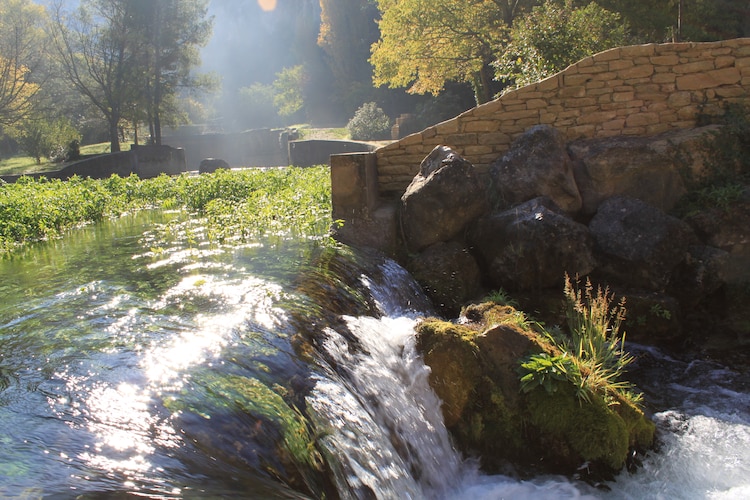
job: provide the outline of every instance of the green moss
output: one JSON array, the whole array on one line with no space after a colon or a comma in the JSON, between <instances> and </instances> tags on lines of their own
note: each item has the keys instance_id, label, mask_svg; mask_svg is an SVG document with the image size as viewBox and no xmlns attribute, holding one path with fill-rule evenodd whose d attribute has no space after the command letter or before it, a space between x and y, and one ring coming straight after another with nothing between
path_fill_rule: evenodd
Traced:
<instances>
[{"instance_id":1,"label":"green moss","mask_svg":"<svg viewBox=\"0 0 750 500\"><path fill-rule=\"evenodd\" d=\"M248 413L271 421L279 426L283 435L283 447L293 458L295 464L306 464L314 468L320 468L322 460L314 445L314 441L309 431L306 420L298 410L289 406L282 397L257 379L239 376L231 376L215 380L213 390L227 401L231 401Z\"/></svg>"},{"instance_id":2,"label":"green moss","mask_svg":"<svg viewBox=\"0 0 750 500\"><path fill-rule=\"evenodd\" d=\"M539 388L529 393L526 400L529 421L542 432L546 434L546 438L556 442L555 448L567 449L565 454L572 458L579 456L584 460L601 462L615 470L622 468L628 455L629 441L628 429L624 420L606 404L602 398L597 396L592 397L591 402L582 404L576 396L572 385L565 389L561 389L551 394Z\"/></svg>"}]
</instances>

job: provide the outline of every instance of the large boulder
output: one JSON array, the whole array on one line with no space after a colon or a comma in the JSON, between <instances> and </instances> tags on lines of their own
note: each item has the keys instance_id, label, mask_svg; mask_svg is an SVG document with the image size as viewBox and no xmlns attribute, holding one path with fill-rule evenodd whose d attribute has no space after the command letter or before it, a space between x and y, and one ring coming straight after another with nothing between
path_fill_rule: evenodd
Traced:
<instances>
[{"instance_id":1,"label":"large boulder","mask_svg":"<svg viewBox=\"0 0 750 500\"><path fill-rule=\"evenodd\" d=\"M590 470L616 471L623 467L631 450L650 447L653 439L654 426L632 402L614 394L593 393L587 401L577 397L572 383L559 378L548 390L541 385L529 391L521 390L519 370L521 363L530 355L543 353L553 356L560 353L544 334L533 329L520 312L511 307L485 303L467 307L460 322L456 323L429 318L417 325L417 346L431 370L429 382L443 403L442 409L446 425L456 441L458 448L468 455L480 456L482 469L491 473L497 472L510 463L527 470L531 467L554 473L573 473L587 461Z\"/></svg>"},{"instance_id":2,"label":"large boulder","mask_svg":"<svg viewBox=\"0 0 750 500\"><path fill-rule=\"evenodd\" d=\"M439 242L429 247L410 261L408 269L417 281L422 285L425 292L442 314L448 317L455 317L469 300L476 298L481 289L481 276L479 267L475 259L462 244L455 242Z\"/></svg>"},{"instance_id":3,"label":"large boulder","mask_svg":"<svg viewBox=\"0 0 750 500\"><path fill-rule=\"evenodd\" d=\"M572 161L568 154L564 137L558 130L546 125L539 125L528 130L515 141L505 155L490 166L489 173L494 197L498 207L507 208L540 196L545 196L551 199L563 210L568 213L576 213L581 209L582 201L574 176Z\"/></svg>"},{"instance_id":4,"label":"large boulder","mask_svg":"<svg viewBox=\"0 0 750 500\"><path fill-rule=\"evenodd\" d=\"M686 259L689 246L697 242L695 234L686 223L638 199L625 197L613 197L603 202L589 224L589 229L594 239L598 259L601 264L598 270L624 284L654 291L664 290L669 283L675 268Z\"/></svg>"},{"instance_id":5,"label":"large boulder","mask_svg":"<svg viewBox=\"0 0 750 500\"><path fill-rule=\"evenodd\" d=\"M547 198L536 198L506 211L481 217L472 224L466 238L476 250L492 285L512 290L527 290L561 286L565 273L571 275L587 275L595 268L592 240L587 227L574 221Z\"/></svg>"},{"instance_id":6,"label":"large boulder","mask_svg":"<svg viewBox=\"0 0 750 500\"><path fill-rule=\"evenodd\" d=\"M652 137L622 136L579 140L567 145L574 162L575 179L582 198L582 212L590 215L595 213L600 203L606 199L616 196L626 196L639 199L665 211L671 210L686 191L683 174L700 175L705 161L705 146L716 126L676 131Z\"/></svg>"},{"instance_id":7,"label":"large boulder","mask_svg":"<svg viewBox=\"0 0 750 500\"><path fill-rule=\"evenodd\" d=\"M461 233L467 224L487 210L486 191L473 165L448 147L438 146L421 162L420 171L408 187L401 199L400 214L400 223L405 243L409 251L418 252L435 243L449 241Z\"/></svg>"}]
</instances>

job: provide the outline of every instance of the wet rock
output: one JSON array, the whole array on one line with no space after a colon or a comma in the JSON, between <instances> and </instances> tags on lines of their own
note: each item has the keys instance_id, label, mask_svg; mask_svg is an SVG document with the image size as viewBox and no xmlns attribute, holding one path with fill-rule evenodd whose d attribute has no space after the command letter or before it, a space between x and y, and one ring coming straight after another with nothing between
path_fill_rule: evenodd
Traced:
<instances>
[{"instance_id":1,"label":"wet rock","mask_svg":"<svg viewBox=\"0 0 750 500\"><path fill-rule=\"evenodd\" d=\"M487 205L485 188L479 178L473 165L448 147L438 146L422 162L420 170L401 198L400 215L400 225L408 251L417 252L435 243L449 241L461 233L467 224L487 210Z\"/></svg>"},{"instance_id":2,"label":"wet rock","mask_svg":"<svg viewBox=\"0 0 750 500\"><path fill-rule=\"evenodd\" d=\"M686 259L689 246L697 242L695 234L687 224L638 199L625 197L613 197L603 202L589 224L589 228L594 239L598 259L601 263L599 270L623 284L654 291L664 290L668 284L675 268Z\"/></svg>"},{"instance_id":3,"label":"wet rock","mask_svg":"<svg viewBox=\"0 0 750 500\"><path fill-rule=\"evenodd\" d=\"M619 396L594 393L588 402L577 398L573 384L561 379L553 391L547 391L541 385L528 392L521 391L519 366L528 355L543 353L553 355L561 353L540 332L532 328L523 314L511 307L485 303L467 307L460 322L455 323L434 319L426 319L417 326L417 346L431 370L429 382L443 402L442 408L446 424L460 449L468 455L480 455L484 471L497 472L509 463L526 469L532 467L548 472L572 473L585 461L605 470L616 471L624 466L630 448L649 448L653 439L654 426L636 406Z\"/></svg>"},{"instance_id":4,"label":"wet rock","mask_svg":"<svg viewBox=\"0 0 750 500\"><path fill-rule=\"evenodd\" d=\"M746 188L744 197L725 209L717 208L703 210L689 215L684 219L695 231L703 242L711 246L725 251L729 254L725 266L725 273L727 280L733 283L743 283L750 282L750 188Z\"/></svg>"},{"instance_id":5,"label":"wet rock","mask_svg":"<svg viewBox=\"0 0 750 500\"><path fill-rule=\"evenodd\" d=\"M485 216L476 220L469 229L467 239L476 249L487 275L493 286L514 290L526 290L560 286L566 272L570 275L586 275L594 269L595 263L592 251L592 240L586 226L576 222L566 215L548 198L536 198L506 211Z\"/></svg>"},{"instance_id":6,"label":"wet rock","mask_svg":"<svg viewBox=\"0 0 750 500\"><path fill-rule=\"evenodd\" d=\"M650 345L667 346L675 345L683 341L682 313L679 301L674 297L663 293L633 290L620 294L626 298L625 304L627 311L623 328L627 333L627 340Z\"/></svg>"},{"instance_id":7,"label":"wet rock","mask_svg":"<svg viewBox=\"0 0 750 500\"><path fill-rule=\"evenodd\" d=\"M440 242L429 247L423 252L411 260L408 269L414 277L423 287L426 294L437 308L447 317L454 317L459 313L463 305L470 300L476 298L481 289L481 277L479 267L475 259L462 244L455 242L444 243Z\"/></svg>"},{"instance_id":8,"label":"wet rock","mask_svg":"<svg viewBox=\"0 0 750 500\"><path fill-rule=\"evenodd\" d=\"M528 130L513 143L506 155L492 164L489 170L493 194L498 208L507 208L540 196L546 196L556 203L563 211L573 214L581 210L582 200L574 177L572 161L567 152L564 136L558 130L546 125L539 125Z\"/></svg>"}]
</instances>

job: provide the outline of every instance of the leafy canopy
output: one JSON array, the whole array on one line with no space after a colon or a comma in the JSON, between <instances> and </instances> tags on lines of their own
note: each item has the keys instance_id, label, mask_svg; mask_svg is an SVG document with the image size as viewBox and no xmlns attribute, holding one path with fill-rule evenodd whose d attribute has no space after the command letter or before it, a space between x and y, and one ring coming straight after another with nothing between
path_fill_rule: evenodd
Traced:
<instances>
[{"instance_id":1,"label":"leafy canopy","mask_svg":"<svg viewBox=\"0 0 750 500\"><path fill-rule=\"evenodd\" d=\"M381 39L372 46L370 61L374 69L374 84L395 87L408 87L408 92L421 94L428 93L438 95L448 81L465 82L473 85L478 103L490 100L487 75L483 73L494 59L495 49L506 44L509 25L516 8L521 4L529 2L480 0L458 2L453 0L378 0L378 6L383 15L379 23Z\"/></svg>"},{"instance_id":2,"label":"leafy canopy","mask_svg":"<svg viewBox=\"0 0 750 500\"><path fill-rule=\"evenodd\" d=\"M619 14L606 10L593 2L583 7L576 7L572 0L545 0L544 4L534 8L526 15L515 20L510 35L511 41L495 64L497 78L507 83L521 86L541 80L588 56L616 46L626 45L629 41L628 27Z\"/></svg>"}]
</instances>

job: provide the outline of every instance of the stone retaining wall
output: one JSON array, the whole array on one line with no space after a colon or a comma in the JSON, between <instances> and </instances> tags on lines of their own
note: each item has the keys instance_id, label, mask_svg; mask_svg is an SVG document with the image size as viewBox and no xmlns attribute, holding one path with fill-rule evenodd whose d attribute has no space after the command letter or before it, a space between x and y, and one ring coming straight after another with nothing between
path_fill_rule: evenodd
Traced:
<instances>
[{"instance_id":1,"label":"stone retaining wall","mask_svg":"<svg viewBox=\"0 0 750 500\"><path fill-rule=\"evenodd\" d=\"M560 130L568 140L621 135L655 135L669 130L694 127L699 113L719 114L726 102L748 100L750 89L750 39L743 38L709 43L650 44L615 48L589 57L542 81L507 93L498 99L472 109L455 118L426 129L376 151L378 191L381 196L392 197L401 195L418 171L420 162L437 145L449 146L461 154L481 171L486 171L490 163L504 154L513 140L533 125L547 124Z\"/></svg>"}]
</instances>

